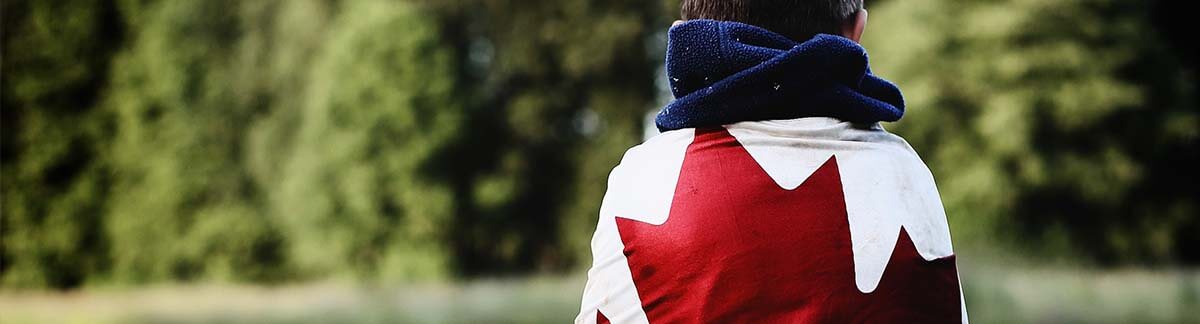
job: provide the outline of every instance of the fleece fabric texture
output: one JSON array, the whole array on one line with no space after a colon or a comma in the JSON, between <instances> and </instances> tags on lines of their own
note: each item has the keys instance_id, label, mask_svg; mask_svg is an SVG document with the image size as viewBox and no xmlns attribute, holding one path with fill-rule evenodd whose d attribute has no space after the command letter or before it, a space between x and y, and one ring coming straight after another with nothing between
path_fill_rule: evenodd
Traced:
<instances>
[{"instance_id":1,"label":"fleece fabric texture","mask_svg":"<svg viewBox=\"0 0 1200 324\"><path fill-rule=\"evenodd\" d=\"M735 22L708 20L690 20L669 29L666 69L674 99L656 115L656 124L660 131L717 126L739 122L810 117L831 117L855 123L889 122L899 120L905 111L902 93L894 84L871 74L865 49L852 40L838 36L821 34L801 43L762 28Z\"/></svg>"}]
</instances>

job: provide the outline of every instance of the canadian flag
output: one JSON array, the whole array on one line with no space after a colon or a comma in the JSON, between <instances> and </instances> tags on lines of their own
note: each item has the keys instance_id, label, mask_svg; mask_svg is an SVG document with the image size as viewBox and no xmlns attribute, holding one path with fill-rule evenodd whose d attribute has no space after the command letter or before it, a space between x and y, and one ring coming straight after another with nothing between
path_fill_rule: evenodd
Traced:
<instances>
[{"instance_id":1,"label":"canadian flag","mask_svg":"<svg viewBox=\"0 0 1200 324\"><path fill-rule=\"evenodd\" d=\"M931 173L906 141L885 131L877 124L854 124L824 117L744 122L719 127L667 131L630 150L611 174L592 244L593 260L576 323L696 323L935 323L968 322L948 226Z\"/></svg>"}]
</instances>

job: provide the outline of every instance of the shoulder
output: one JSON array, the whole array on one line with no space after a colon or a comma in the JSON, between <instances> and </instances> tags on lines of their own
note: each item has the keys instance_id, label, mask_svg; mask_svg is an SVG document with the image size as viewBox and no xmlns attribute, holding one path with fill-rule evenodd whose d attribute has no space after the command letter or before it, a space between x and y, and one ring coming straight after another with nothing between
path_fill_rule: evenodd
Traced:
<instances>
[{"instance_id":1,"label":"shoulder","mask_svg":"<svg viewBox=\"0 0 1200 324\"><path fill-rule=\"evenodd\" d=\"M690 128L664 132L650 138L644 142L631 148L626 151L617 167L628 166L640 166L662 162L661 160L665 158L672 158L676 155L682 154L694 139L695 130Z\"/></svg>"},{"instance_id":2,"label":"shoulder","mask_svg":"<svg viewBox=\"0 0 1200 324\"><path fill-rule=\"evenodd\" d=\"M611 172L608 181L608 187L600 217L611 217L619 214L625 217L637 219L653 223L659 223L666 218L684 157L688 147L694 139L695 129L681 129L662 133L649 139L645 142L627 150L621 161Z\"/></svg>"}]
</instances>

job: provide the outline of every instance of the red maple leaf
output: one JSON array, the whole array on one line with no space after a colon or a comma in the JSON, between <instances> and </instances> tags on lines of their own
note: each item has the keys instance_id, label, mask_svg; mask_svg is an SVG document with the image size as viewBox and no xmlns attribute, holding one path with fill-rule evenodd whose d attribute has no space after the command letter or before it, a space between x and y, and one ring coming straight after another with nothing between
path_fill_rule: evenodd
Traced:
<instances>
[{"instance_id":1,"label":"red maple leaf","mask_svg":"<svg viewBox=\"0 0 1200 324\"><path fill-rule=\"evenodd\" d=\"M833 155L796 190L781 189L739 143L723 128L697 130L694 142L688 147L667 221L660 226L619 217L616 221L634 282L649 321L663 323L696 322L729 323L804 322L941 323L961 322L960 293L954 256L927 261L920 256L903 228L879 285L870 293L861 293L856 286L850 232L840 174Z\"/></svg>"}]
</instances>

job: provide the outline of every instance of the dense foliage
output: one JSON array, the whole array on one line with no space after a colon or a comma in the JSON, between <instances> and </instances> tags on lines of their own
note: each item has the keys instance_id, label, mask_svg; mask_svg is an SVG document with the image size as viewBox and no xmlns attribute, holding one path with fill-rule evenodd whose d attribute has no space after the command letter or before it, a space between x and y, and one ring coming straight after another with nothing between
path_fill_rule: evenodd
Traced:
<instances>
[{"instance_id":1,"label":"dense foliage","mask_svg":"<svg viewBox=\"0 0 1200 324\"><path fill-rule=\"evenodd\" d=\"M911 111L893 130L906 137L934 169L957 242L976 244L1013 243L1050 256L1081 254L1081 259L1112 263L1200 262L1200 209L1196 165L1200 165L1200 111L1197 107L1194 60L1171 45L1191 42L1173 38L1168 25L1151 26L1152 17L1172 8L1164 4L1113 0L1041 1L920 1L889 1L872 10L872 22L886 26L868 30L866 44L872 52L876 71L892 78L905 90Z\"/></svg>"},{"instance_id":2,"label":"dense foliage","mask_svg":"<svg viewBox=\"0 0 1200 324\"><path fill-rule=\"evenodd\" d=\"M678 4L633 0L493 1L463 0L430 2L305 0L297 1L14 0L2 2L3 28L0 236L0 282L6 287L53 287L190 280L269 282L335 277L390 281L575 269L588 263L588 243L609 169L643 136L646 113L662 102L660 67L664 32ZM1123 1L987 1L915 0L872 3L866 42L877 72L899 83L909 99L909 115L889 128L908 138L927 160L940 183L958 246L1025 246L1056 256L1083 253L1080 259L1116 263L1200 263L1194 165L1198 164L1194 66L1151 25L1152 4Z\"/></svg>"},{"instance_id":3,"label":"dense foliage","mask_svg":"<svg viewBox=\"0 0 1200 324\"><path fill-rule=\"evenodd\" d=\"M638 1L500 5L496 3L417 4L392 1L5 1L4 67L3 281L6 286L71 287L91 282L130 283L198 279L267 282L331 276L390 281L488 273L568 269L586 255L586 238L607 169L623 150L639 141L643 113L652 107L654 59L643 48L658 8ZM593 25L611 28L595 38Z\"/></svg>"}]
</instances>

